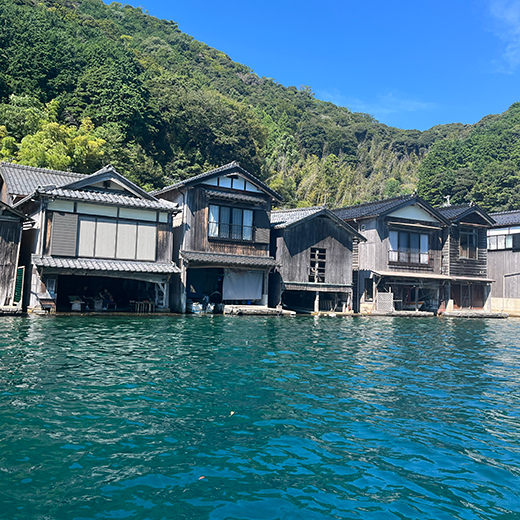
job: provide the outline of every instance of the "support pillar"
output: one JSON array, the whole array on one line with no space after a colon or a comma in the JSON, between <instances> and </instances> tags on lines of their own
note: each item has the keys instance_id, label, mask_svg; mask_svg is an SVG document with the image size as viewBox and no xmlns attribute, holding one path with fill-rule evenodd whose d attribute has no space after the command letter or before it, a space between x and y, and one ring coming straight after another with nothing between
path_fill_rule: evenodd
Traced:
<instances>
[{"instance_id":1,"label":"support pillar","mask_svg":"<svg viewBox=\"0 0 520 520\"><path fill-rule=\"evenodd\" d=\"M263 275L263 284L262 295L261 304L264 306L268 306L268 271L265 271Z\"/></svg>"}]
</instances>

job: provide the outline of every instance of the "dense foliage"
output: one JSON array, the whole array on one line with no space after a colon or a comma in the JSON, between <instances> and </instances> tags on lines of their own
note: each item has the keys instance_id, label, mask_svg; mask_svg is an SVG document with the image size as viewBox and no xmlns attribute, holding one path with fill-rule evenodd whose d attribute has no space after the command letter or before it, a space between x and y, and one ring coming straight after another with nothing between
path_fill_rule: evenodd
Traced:
<instances>
[{"instance_id":1,"label":"dense foliage","mask_svg":"<svg viewBox=\"0 0 520 520\"><path fill-rule=\"evenodd\" d=\"M517 184L513 130L498 116L472 127L455 124L435 127L425 132L400 130L380 124L370 116L315 99L310 87L285 87L268 78L256 76L251 69L181 32L175 22L154 18L137 8L117 3L106 5L100 0L0 0L0 158L27 164L89 172L108 162L143 187L155 188L235 160L252 173L262 178L283 195L287 205L329 204L343 205L410 192L419 184L423 196L437 204L450 194L453 201L476 199L488 208L511 206ZM492 141L497 151L482 153L478 150ZM509 187L506 195L497 195L504 185ZM510 145L501 142L506 132Z\"/></svg>"},{"instance_id":2,"label":"dense foliage","mask_svg":"<svg viewBox=\"0 0 520 520\"><path fill-rule=\"evenodd\" d=\"M496 116L487 116L469 130L467 136L457 139L451 138L436 143L419 168L419 193L434 205L440 205L448 198L452 204L474 201L486 210L501 211L520 208L520 103L515 103L503 114Z\"/></svg>"}]
</instances>

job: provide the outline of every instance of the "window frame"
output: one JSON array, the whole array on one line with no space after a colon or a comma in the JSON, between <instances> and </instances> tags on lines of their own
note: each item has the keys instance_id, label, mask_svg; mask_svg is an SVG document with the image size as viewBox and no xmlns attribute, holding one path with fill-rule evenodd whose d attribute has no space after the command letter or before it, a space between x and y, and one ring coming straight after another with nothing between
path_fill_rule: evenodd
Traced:
<instances>
[{"instance_id":1,"label":"window frame","mask_svg":"<svg viewBox=\"0 0 520 520\"><path fill-rule=\"evenodd\" d=\"M430 248L430 234L406 230L396 229L390 229L388 239L388 260L390 264L410 265L419 266L430 266L431 259Z\"/></svg>"},{"instance_id":2,"label":"window frame","mask_svg":"<svg viewBox=\"0 0 520 520\"><path fill-rule=\"evenodd\" d=\"M314 283L326 283L326 266L327 262L326 253L326 248L317 248L313 247L315 248L310 248L309 277L309 282Z\"/></svg>"},{"instance_id":3,"label":"window frame","mask_svg":"<svg viewBox=\"0 0 520 520\"><path fill-rule=\"evenodd\" d=\"M459 258L469 260L478 260L478 230L473 228L469 228L461 227L459 231ZM466 245L463 245L463 236L466 237ZM474 245L469 244L472 237Z\"/></svg>"},{"instance_id":4,"label":"window frame","mask_svg":"<svg viewBox=\"0 0 520 520\"><path fill-rule=\"evenodd\" d=\"M492 251L499 250L509 250L513 249L513 234L501 234L499 235L491 235L487 237L487 249ZM503 242L503 244L500 243Z\"/></svg>"},{"instance_id":5,"label":"window frame","mask_svg":"<svg viewBox=\"0 0 520 520\"><path fill-rule=\"evenodd\" d=\"M158 248L158 231L156 222L132 220L129 219L79 214L78 218L77 233L76 258L108 259L120 261L157 262ZM106 224L113 224L115 232L114 245L114 252L113 256L104 256L99 254L98 249L98 232L102 231L97 227L99 223ZM121 255L118 246L120 240L124 240L122 235L119 231L119 225L131 225L136 227L134 250L134 255ZM81 241L82 236L81 229L82 222L91 222L93 225L92 250L92 254L88 253L80 255L81 250L83 245ZM146 232L144 229L153 230L153 235L146 236L150 231ZM152 238L153 242L153 248L147 242ZM139 247L140 242L144 240L144 247ZM141 251L146 251L145 255Z\"/></svg>"},{"instance_id":6,"label":"window frame","mask_svg":"<svg viewBox=\"0 0 520 520\"><path fill-rule=\"evenodd\" d=\"M207 235L209 240L220 240L236 242L253 242L254 238L254 210L235 206L229 206L218 204L208 204L208 222ZM244 224L244 222L250 222L250 225Z\"/></svg>"}]
</instances>

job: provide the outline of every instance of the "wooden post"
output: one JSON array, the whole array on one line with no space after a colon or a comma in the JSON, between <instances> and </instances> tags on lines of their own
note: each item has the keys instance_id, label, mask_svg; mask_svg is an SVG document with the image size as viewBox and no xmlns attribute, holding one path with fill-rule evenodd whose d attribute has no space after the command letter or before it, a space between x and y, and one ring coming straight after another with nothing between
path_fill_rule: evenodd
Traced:
<instances>
[{"instance_id":1,"label":"wooden post","mask_svg":"<svg viewBox=\"0 0 520 520\"><path fill-rule=\"evenodd\" d=\"M314 311L315 313L319 313L320 307L320 295L319 291L316 291L315 299L314 304Z\"/></svg>"},{"instance_id":2,"label":"wooden post","mask_svg":"<svg viewBox=\"0 0 520 520\"><path fill-rule=\"evenodd\" d=\"M419 293L418 288L419 287L415 286L415 311L418 312L418 295Z\"/></svg>"}]
</instances>

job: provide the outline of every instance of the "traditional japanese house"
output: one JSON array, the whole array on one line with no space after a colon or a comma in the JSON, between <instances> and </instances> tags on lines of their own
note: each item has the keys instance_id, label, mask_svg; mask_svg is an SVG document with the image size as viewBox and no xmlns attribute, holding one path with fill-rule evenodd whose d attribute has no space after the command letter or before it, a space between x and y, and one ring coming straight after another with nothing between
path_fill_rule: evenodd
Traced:
<instances>
[{"instance_id":1,"label":"traditional japanese house","mask_svg":"<svg viewBox=\"0 0 520 520\"><path fill-rule=\"evenodd\" d=\"M518 316L520 315L520 210L489 214L496 223L487 232L488 237L487 256L488 276L495 280L491 290L491 306L493 311L507 313Z\"/></svg>"},{"instance_id":2,"label":"traditional japanese house","mask_svg":"<svg viewBox=\"0 0 520 520\"><path fill-rule=\"evenodd\" d=\"M179 262L182 271L178 286L172 292L172 309L186 313L187 303L210 301L214 303L268 305L268 273L276 265L276 261L269 253L271 204L273 200L281 200L280 196L257 178L234 162L222 167L177 183L154 193L157 198L170 201L181 206L183 211L174 219L174 259Z\"/></svg>"},{"instance_id":3,"label":"traditional japanese house","mask_svg":"<svg viewBox=\"0 0 520 520\"><path fill-rule=\"evenodd\" d=\"M23 285L24 275L24 267L19 267L18 263L22 233L22 229L25 222L30 220L21 212L0 201L0 314L5 313L16 313L21 312L22 308Z\"/></svg>"},{"instance_id":4,"label":"traditional japanese house","mask_svg":"<svg viewBox=\"0 0 520 520\"><path fill-rule=\"evenodd\" d=\"M475 205L453 206L435 209L418 196L412 194L335 210L336 215L354 226L368 241L359 244L357 253L354 257L354 269L358 279L358 285L355 298L360 312L428 311L432 313L459 310L469 311L480 310L490 311L489 291L492 280L487 278L485 237L487 228L492 225L492 219L482 210Z\"/></svg>"},{"instance_id":5,"label":"traditional japanese house","mask_svg":"<svg viewBox=\"0 0 520 520\"><path fill-rule=\"evenodd\" d=\"M91 175L83 175L49 172L48 178L44 169L2 163L1 168L8 196L20 199L14 206L35 221L34 228L23 233L21 252L21 259L27 266L30 289L26 303L28 309L77 310L109 308L121 310L142 309L168 310L170 279L179 274L179 269L172 260L173 240L172 218L179 210L176 204L157 199L131 182L109 166Z\"/></svg>"},{"instance_id":6,"label":"traditional japanese house","mask_svg":"<svg viewBox=\"0 0 520 520\"><path fill-rule=\"evenodd\" d=\"M271 216L271 253L280 265L271 276L270 305L275 306L282 303L284 307L301 312L337 311L344 312L352 309L352 265L353 239L363 242L365 238L326 207L314 207L272 211Z\"/></svg>"},{"instance_id":7,"label":"traditional japanese house","mask_svg":"<svg viewBox=\"0 0 520 520\"><path fill-rule=\"evenodd\" d=\"M439 213L449 221L450 225L443 238L442 261L442 273L450 277L449 283L445 284L446 292L445 299L447 303L446 311L491 311L491 299L490 295L491 287L494 278L488 277L487 258L487 232L494 224L493 218L477 205L470 203L461 205L451 205L438 208Z\"/></svg>"},{"instance_id":8,"label":"traditional japanese house","mask_svg":"<svg viewBox=\"0 0 520 520\"><path fill-rule=\"evenodd\" d=\"M462 285L474 283L478 285L490 283L482 273L473 269L464 272L464 266L474 266L474 258L464 258L465 250L454 256L455 244L459 244L458 221L450 219L453 214L445 215L416 195L412 194L335 210L336 215L352 225L366 238L366 242L359 243L354 255L354 280L358 282L354 292L355 308L360 312L374 312L391 313L402 311L420 311L437 312L450 308L451 284L455 284L455 290Z\"/></svg>"}]
</instances>

